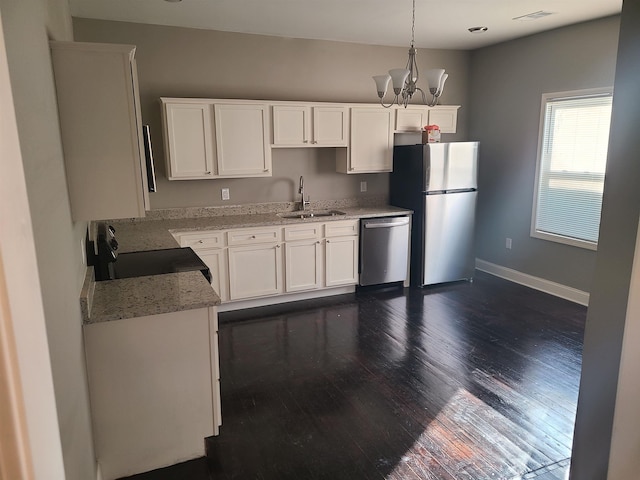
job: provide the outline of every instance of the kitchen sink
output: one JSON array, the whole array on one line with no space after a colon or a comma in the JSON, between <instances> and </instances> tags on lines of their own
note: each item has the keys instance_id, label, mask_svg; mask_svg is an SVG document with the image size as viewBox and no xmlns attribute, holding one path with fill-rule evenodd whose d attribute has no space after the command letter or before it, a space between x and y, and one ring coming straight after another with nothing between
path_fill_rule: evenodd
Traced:
<instances>
[{"instance_id":1,"label":"kitchen sink","mask_svg":"<svg viewBox=\"0 0 640 480\"><path fill-rule=\"evenodd\" d=\"M282 218L291 219L300 219L315 218L330 217L346 215L346 213L338 210L318 210L314 211L298 211L282 213L277 214Z\"/></svg>"}]
</instances>

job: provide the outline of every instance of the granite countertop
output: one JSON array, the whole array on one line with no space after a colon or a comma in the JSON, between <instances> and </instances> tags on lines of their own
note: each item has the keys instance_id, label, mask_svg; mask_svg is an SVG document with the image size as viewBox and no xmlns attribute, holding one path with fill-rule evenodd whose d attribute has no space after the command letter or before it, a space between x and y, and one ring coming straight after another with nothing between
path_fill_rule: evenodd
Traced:
<instances>
[{"instance_id":1,"label":"granite countertop","mask_svg":"<svg viewBox=\"0 0 640 480\"><path fill-rule=\"evenodd\" d=\"M195 271L95 282L93 278L93 269L88 269L87 278L80 298L84 324L89 324L193 309L204 308L220 304L220 299L200 271Z\"/></svg>"},{"instance_id":2,"label":"granite countertop","mask_svg":"<svg viewBox=\"0 0 640 480\"><path fill-rule=\"evenodd\" d=\"M296 208L293 202L226 207L181 208L149 211L146 218L108 221L116 230L120 253L175 248L179 246L172 233L182 232L287 225L314 222L323 222L402 215L411 215L413 211L378 203L374 205L351 205L344 203L316 203L311 210L338 209L346 215L302 219L281 217L277 213L290 212ZM92 268L88 268L80 301L84 323L88 324L206 307L220 304L220 298L200 272L186 272L95 282Z\"/></svg>"},{"instance_id":3,"label":"granite countertop","mask_svg":"<svg viewBox=\"0 0 640 480\"><path fill-rule=\"evenodd\" d=\"M237 213L229 215L218 215L183 218L166 218L137 220L114 220L109 222L116 230L116 237L119 243L119 253L174 248L179 246L171 233L181 232L213 230L268 226L279 226L313 222L326 222L355 219L381 217L413 214L411 210L385 205L380 206L336 207L346 215L301 219L282 218L275 212Z\"/></svg>"}]
</instances>

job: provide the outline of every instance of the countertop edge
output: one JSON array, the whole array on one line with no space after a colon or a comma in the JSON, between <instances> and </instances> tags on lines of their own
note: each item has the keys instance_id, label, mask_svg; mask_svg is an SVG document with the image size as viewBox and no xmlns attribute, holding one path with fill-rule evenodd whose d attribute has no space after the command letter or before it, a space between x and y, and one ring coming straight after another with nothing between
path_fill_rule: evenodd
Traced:
<instances>
[{"instance_id":1,"label":"countertop edge","mask_svg":"<svg viewBox=\"0 0 640 480\"><path fill-rule=\"evenodd\" d=\"M218 295L199 271L188 271L161 275L92 282L94 293L90 308L83 313L83 324L87 325L131 318L156 315L210 307L220 305L221 301ZM87 287L86 292L90 291L91 287Z\"/></svg>"}]
</instances>

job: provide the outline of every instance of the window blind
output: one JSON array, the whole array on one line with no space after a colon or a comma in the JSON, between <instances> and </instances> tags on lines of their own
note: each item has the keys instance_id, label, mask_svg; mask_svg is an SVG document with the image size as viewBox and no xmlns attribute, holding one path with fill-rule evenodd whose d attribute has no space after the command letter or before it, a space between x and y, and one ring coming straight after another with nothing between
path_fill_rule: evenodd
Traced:
<instances>
[{"instance_id":1,"label":"window blind","mask_svg":"<svg viewBox=\"0 0 640 480\"><path fill-rule=\"evenodd\" d=\"M561 237L597 245L608 146L612 99L611 92L593 95L547 98L543 105L544 121L539 158L537 200L535 207L535 233Z\"/></svg>"}]
</instances>

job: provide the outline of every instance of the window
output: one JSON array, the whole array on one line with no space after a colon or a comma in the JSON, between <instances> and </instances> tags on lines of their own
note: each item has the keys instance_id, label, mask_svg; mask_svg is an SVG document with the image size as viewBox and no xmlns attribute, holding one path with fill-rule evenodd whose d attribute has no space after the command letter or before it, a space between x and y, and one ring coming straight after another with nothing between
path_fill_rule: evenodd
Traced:
<instances>
[{"instance_id":1,"label":"window","mask_svg":"<svg viewBox=\"0 0 640 480\"><path fill-rule=\"evenodd\" d=\"M543 95L535 195L533 209L531 236L596 250L597 246L603 188L608 146L612 99L612 89L596 89Z\"/></svg>"}]
</instances>

